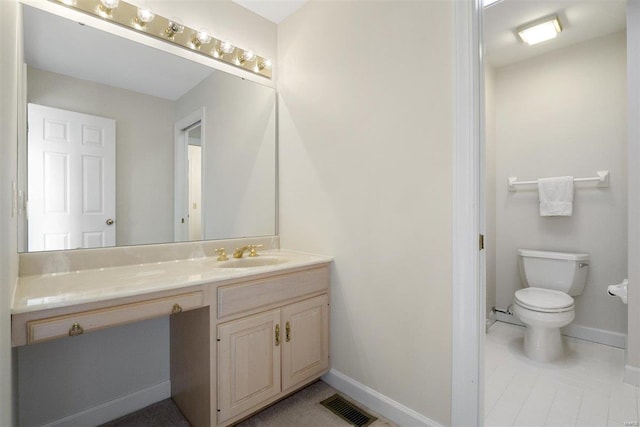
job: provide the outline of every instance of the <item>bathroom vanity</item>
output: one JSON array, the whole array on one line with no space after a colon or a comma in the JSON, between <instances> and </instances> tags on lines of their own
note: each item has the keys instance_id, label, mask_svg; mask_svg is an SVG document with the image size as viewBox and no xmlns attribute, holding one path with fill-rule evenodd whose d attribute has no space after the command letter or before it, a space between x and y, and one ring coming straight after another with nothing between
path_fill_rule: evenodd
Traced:
<instances>
[{"instance_id":1,"label":"bathroom vanity","mask_svg":"<svg viewBox=\"0 0 640 427\"><path fill-rule=\"evenodd\" d=\"M219 262L213 257L156 262L94 269L23 276L18 281L12 312L12 341L14 346L28 345L56 339L71 339L93 331L161 316L171 315L170 328L171 395L192 426L225 426L235 423L317 379L329 370L329 268L332 258L289 251L266 251L258 257Z\"/></svg>"}]
</instances>

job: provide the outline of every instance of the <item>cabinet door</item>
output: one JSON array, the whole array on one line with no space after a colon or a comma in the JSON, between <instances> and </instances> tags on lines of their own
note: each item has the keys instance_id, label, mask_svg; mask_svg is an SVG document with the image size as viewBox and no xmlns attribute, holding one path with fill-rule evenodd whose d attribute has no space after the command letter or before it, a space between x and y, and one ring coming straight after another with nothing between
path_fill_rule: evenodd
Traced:
<instances>
[{"instance_id":1,"label":"cabinet door","mask_svg":"<svg viewBox=\"0 0 640 427\"><path fill-rule=\"evenodd\" d=\"M279 328L280 310L273 310L268 312L226 323L218 326L218 411L218 421L222 422L233 417L278 394L281 390L281 361L280 344L276 340L276 328Z\"/></svg>"},{"instance_id":2,"label":"cabinet door","mask_svg":"<svg viewBox=\"0 0 640 427\"><path fill-rule=\"evenodd\" d=\"M328 294L317 297L287 306L282 309L282 323L285 330L283 347L282 351L283 389L285 391L312 377L322 373L329 368L329 331L328 308Z\"/></svg>"}]
</instances>

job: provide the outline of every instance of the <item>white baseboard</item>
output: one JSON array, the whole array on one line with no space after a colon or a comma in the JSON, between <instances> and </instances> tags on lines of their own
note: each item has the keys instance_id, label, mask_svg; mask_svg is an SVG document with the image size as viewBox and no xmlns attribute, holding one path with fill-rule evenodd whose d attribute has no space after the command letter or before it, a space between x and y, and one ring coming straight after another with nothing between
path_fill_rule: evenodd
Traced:
<instances>
[{"instance_id":1,"label":"white baseboard","mask_svg":"<svg viewBox=\"0 0 640 427\"><path fill-rule=\"evenodd\" d=\"M423 427L443 427L437 422L432 420L401 404L332 368L329 373L325 374L322 378L322 380L344 394L375 412L402 426Z\"/></svg>"},{"instance_id":2,"label":"white baseboard","mask_svg":"<svg viewBox=\"0 0 640 427\"><path fill-rule=\"evenodd\" d=\"M562 333L565 335L602 344L625 349L626 345L626 334L578 325L571 324L562 329Z\"/></svg>"},{"instance_id":3,"label":"white baseboard","mask_svg":"<svg viewBox=\"0 0 640 427\"><path fill-rule=\"evenodd\" d=\"M170 381L166 381L150 387L113 400L47 424L43 427L79 427L93 425L99 425L120 417L143 408L159 401L169 398L171 395L171 385Z\"/></svg>"},{"instance_id":4,"label":"white baseboard","mask_svg":"<svg viewBox=\"0 0 640 427\"><path fill-rule=\"evenodd\" d=\"M637 387L640 386L640 368L633 366L629 365L625 365L624 376L624 382L633 385Z\"/></svg>"},{"instance_id":5,"label":"white baseboard","mask_svg":"<svg viewBox=\"0 0 640 427\"><path fill-rule=\"evenodd\" d=\"M571 324L561 329L561 334L571 337L602 344L620 348L626 348L626 334L605 330L574 324ZM514 316L510 316L502 313L496 313L496 320L504 322L514 324L521 326L526 326Z\"/></svg>"},{"instance_id":6,"label":"white baseboard","mask_svg":"<svg viewBox=\"0 0 640 427\"><path fill-rule=\"evenodd\" d=\"M515 316L502 313L495 313L497 322L498 321L513 324L524 327L525 325L516 318Z\"/></svg>"},{"instance_id":7,"label":"white baseboard","mask_svg":"<svg viewBox=\"0 0 640 427\"><path fill-rule=\"evenodd\" d=\"M496 321L495 316L491 316L493 317L486 318L485 323L485 333L489 333L488 332L490 328Z\"/></svg>"}]
</instances>

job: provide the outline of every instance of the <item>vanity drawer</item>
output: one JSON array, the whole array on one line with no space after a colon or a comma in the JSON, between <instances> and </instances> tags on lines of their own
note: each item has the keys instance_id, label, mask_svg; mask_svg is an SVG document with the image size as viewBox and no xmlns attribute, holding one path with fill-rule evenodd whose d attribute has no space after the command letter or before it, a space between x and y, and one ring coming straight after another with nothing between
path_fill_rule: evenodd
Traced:
<instances>
[{"instance_id":1,"label":"vanity drawer","mask_svg":"<svg viewBox=\"0 0 640 427\"><path fill-rule=\"evenodd\" d=\"M267 308L288 300L297 298L314 293L325 291L329 288L329 267L321 267L280 276L237 284L218 288L218 319L231 315L252 310L263 307Z\"/></svg>"},{"instance_id":2,"label":"vanity drawer","mask_svg":"<svg viewBox=\"0 0 640 427\"><path fill-rule=\"evenodd\" d=\"M105 308L43 319L35 320L27 322L27 343L31 344L69 336L79 335L83 333L167 315L201 307L205 304L203 291L198 291L183 294Z\"/></svg>"}]
</instances>

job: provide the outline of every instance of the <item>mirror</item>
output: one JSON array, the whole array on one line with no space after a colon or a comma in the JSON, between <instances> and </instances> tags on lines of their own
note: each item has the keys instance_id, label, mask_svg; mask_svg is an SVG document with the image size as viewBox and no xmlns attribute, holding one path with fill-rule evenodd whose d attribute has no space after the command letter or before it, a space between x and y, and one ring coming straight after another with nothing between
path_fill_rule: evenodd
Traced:
<instances>
[{"instance_id":1,"label":"mirror","mask_svg":"<svg viewBox=\"0 0 640 427\"><path fill-rule=\"evenodd\" d=\"M24 5L23 21L26 71L26 100L28 104L28 137L19 162L21 180L26 181L27 219L19 231L20 251L36 251L264 236L276 234L276 97L274 89L61 17Z\"/></svg>"}]
</instances>

